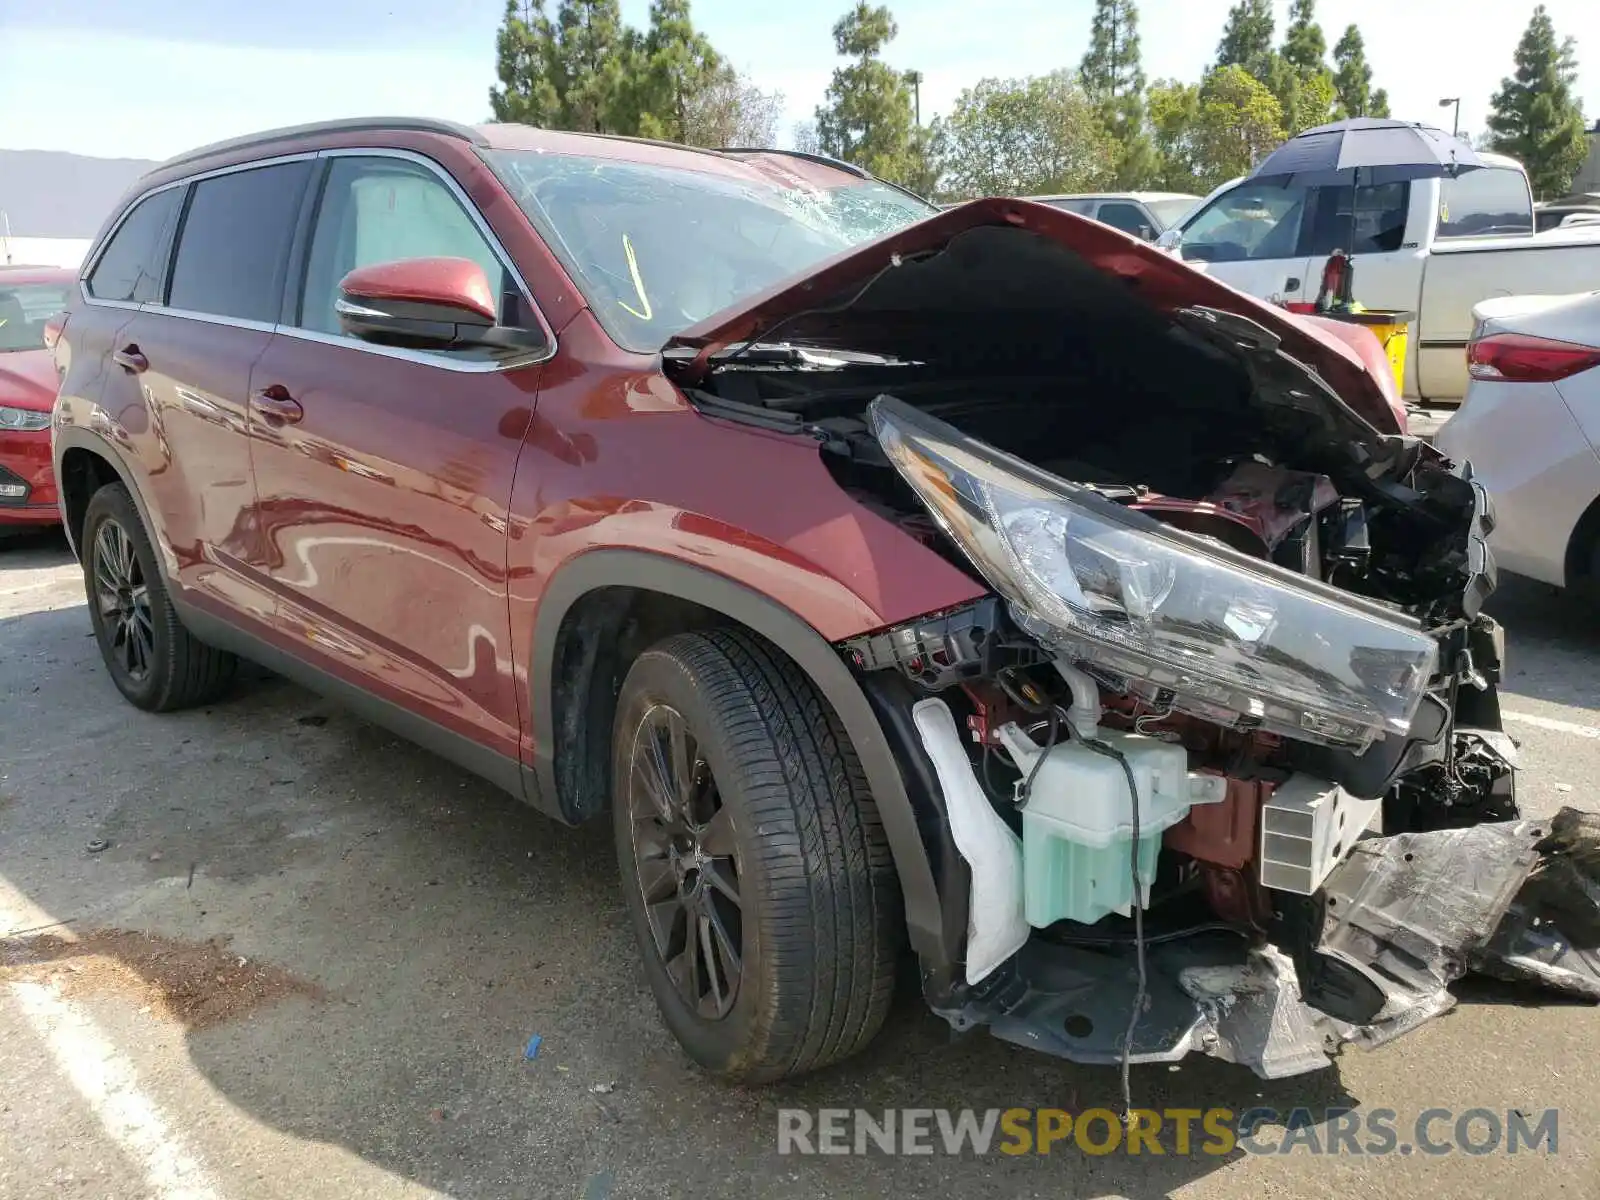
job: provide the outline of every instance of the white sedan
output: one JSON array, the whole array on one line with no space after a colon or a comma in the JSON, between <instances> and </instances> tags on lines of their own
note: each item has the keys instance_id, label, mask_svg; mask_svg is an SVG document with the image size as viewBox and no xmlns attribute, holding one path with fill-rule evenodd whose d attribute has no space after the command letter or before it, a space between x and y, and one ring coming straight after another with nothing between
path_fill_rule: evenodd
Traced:
<instances>
[{"instance_id":1,"label":"white sedan","mask_svg":"<svg viewBox=\"0 0 1600 1200\"><path fill-rule=\"evenodd\" d=\"M1434 443L1453 460L1467 460L1493 497L1498 523L1490 541L1502 569L1563 587L1600 580L1600 389L1600 291L1575 295L1507 297L1484 301L1473 310L1475 321L1468 352L1470 383L1460 408L1439 430Z\"/></svg>"}]
</instances>

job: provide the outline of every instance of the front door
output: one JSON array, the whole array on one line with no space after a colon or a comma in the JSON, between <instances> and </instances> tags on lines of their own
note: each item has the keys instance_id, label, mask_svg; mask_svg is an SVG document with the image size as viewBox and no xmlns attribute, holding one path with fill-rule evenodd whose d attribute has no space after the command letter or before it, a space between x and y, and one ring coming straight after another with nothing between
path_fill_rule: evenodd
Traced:
<instances>
[{"instance_id":1,"label":"front door","mask_svg":"<svg viewBox=\"0 0 1600 1200\"><path fill-rule=\"evenodd\" d=\"M519 449L533 413L540 367L502 369L478 353L421 351L372 345L343 335L334 308L340 279L354 267L414 257L453 256L477 261L502 289L502 321L519 324L537 321L503 250L459 188L433 164L399 153L340 151L324 156L325 181L309 235L302 286L256 368L252 387L274 411L252 429L251 448L258 493L264 569L277 595L279 631L313 664L514 762L520 757L520 722L507 604L507 508Z\"/></svg>"},{"instance_id":2,"label":"front door","mask_svg":"<svg viewBox=\"0 0 1600 1200\"><path fill-rule=\"evenodd\" d=\"M1307 260L1302 238L1306 225L1308 190L1301 186L1280 186L1244 181L1216 196L1182 228L1181 256L1221 281L1260 299L1290 303L1314 300L1316 279L1307 279Z\"/></svg>"}]
</instances>

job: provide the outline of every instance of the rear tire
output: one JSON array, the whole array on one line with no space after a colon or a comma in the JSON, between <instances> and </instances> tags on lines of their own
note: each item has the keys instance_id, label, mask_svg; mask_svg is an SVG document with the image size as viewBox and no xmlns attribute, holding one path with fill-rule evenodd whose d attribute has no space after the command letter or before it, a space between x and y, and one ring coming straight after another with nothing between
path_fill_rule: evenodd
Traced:
<instances>
[{"instance_id":1,"label":"rear tire","mask_svg":"<svg viewBox=\"0 0 1600 1200\"><path fill-rule=\"evenodd\" d=\"M184 627L168 595L151 543L127 487L117 482L98 489L86 508L81 543L86 592L96 640L115 685L132 704L148 711L171 711L206 703L223 693L234 677L237 658L200 642Z\"/></svg>"},{"instance_id":2,"label":"rear tire","mask_svg":"<svg viewBox=\"0 0 1600 1200\"><path fill-rule=\"evenodd\" d=\"M862 1049L879 1030L889 1007L903 931L900 895L886 838L857 757L831 708L797 666L765 643L741 631L722 630L674 635L638 656L622 686L614 729L613 822L625 897L652 991L666 1025L695 1062L719 1076L744 1083L773 1081L826 1066Z\"/></svg>"}]
</instances>

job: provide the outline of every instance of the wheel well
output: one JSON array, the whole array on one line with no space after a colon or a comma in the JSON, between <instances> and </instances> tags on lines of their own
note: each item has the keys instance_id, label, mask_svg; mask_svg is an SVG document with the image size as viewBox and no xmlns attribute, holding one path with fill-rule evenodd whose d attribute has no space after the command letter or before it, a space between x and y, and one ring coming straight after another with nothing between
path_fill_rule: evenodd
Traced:
<instances>
[{"instance_id":1,"label":"wheel well","mask_svg":"<svg viewBox=\"0 0 1600 1200\"><path fill-rule=\"evenodd\" d=\"M1579 518L1570 535L1564 558L1564 584L1569 587L1593 574L1593 551L1600 542L1600 497L1597 497Z\"/></svg>"},{"instance_id":2,"label":"wheel well","mask_svg":"<svg viewBox=\"0 0 1600 1200\"><path fill-rule=\"evenodd\" d=\"M606 586L584 593L564 615L555 644L550 695L557 750L554 765L559 809L571 821L585 820L606 811L610 796L612 729L620 687L632 663L646 648L675 633L738 624L722 614L694 602L659 592L628 586Z\"/></svg>"},{"instance_id":3,"label":"wheel well","mask_svg":"<svg viewBox=\"0 0 1600 1200\"><path fill-rule=\"evenodd\" d=\"M90 500L99 489L111 483L120 482L121 477L109 461L92 451L79 447L71 447L63 454L60 467L60 485L66 513L66 528L73 545L81 550L81 534L85 514Z\"/></svg>"}]
</instances>

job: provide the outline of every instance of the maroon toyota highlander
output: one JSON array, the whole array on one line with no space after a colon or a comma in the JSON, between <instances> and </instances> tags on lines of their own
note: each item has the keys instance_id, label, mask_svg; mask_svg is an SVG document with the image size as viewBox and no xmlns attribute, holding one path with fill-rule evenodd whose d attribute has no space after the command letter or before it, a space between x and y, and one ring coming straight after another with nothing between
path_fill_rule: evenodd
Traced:
<instances>
[{"instance_id":1,"label":"maroon toyota highlander","mask_svg":"<svg viewBox=\"0 0 1600 1200\"><path fill-rule=\"evenodd\" d=\"M1479 969L1597 995L1590 956L1546 918L1551 882L1581 873L1589 819L1521 820L1497 700L1504 641L1481 607L1494 585L1489 501L1470 473L1407 433L1390 374L1373 346L1256 301L1111 228L1025 200L984 199L943 212L846 164L792 152L700 150L628 139L423 120L364 120L272 131L184 154L145 176L113 215L89 256L54 353L62 381L52 428L61 513L84 568L90 618L112 680L133 705L159 712L213 701L246 657L338 698L565 822L611 821L630 918L662 1019L696 1062L731 1079L777 1080L859 1050L884 1021L901 953L914 953L927 1003L945 1020L1081 1062L1169 1061L1204 1050L1276 1077L1316 1068L1345 1042L1374 1047L1449 1007L1451 981Z\"/></svg>"}]
</instances>

